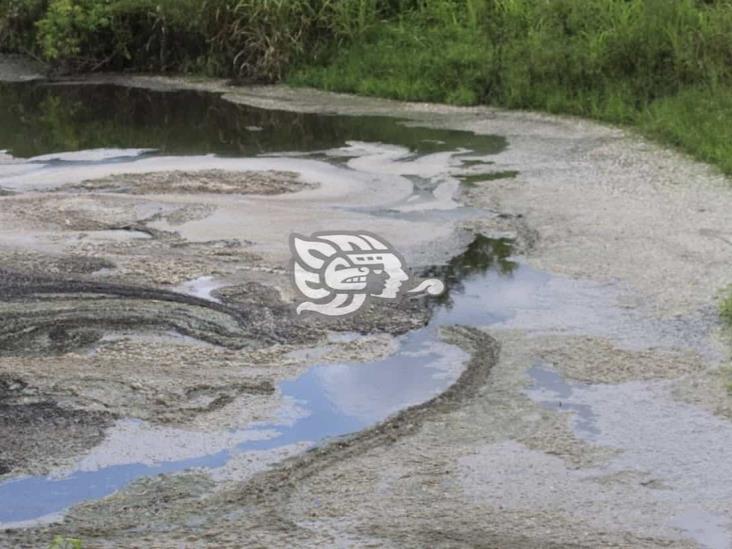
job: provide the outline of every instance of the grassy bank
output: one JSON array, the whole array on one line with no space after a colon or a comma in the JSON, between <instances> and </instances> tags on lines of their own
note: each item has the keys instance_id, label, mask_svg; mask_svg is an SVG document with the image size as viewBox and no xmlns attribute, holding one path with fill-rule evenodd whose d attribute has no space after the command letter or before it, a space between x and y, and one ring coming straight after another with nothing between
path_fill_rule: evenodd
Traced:
<instances>
[{"instance_id":1,"label":"grassy bank","mask_svg":"<svg viewBox=\"0 0 732 549\"><path fill-rule=\"evenodd\" d=\"M0 0L0 50L24 52L49 62L55 71L125 70L170 71L235 77L243 81L276 81L368 95L459 104L482 104L574 114L637 127L645 134L678 147L732 174L732 0Z\"/></svg>"},{"instance_id":2,"label":"grassy bank","mask_svg":"<svg viewBox=\"0 0 732 549\"><path fill-rule=\"evenodd\" d=\"M325 57L325 62L304 64L289 72L290 83L338 91L403 99L469 104L482 103L506 107L574 114L637 127L645 134L678 147L732 174L732 3L727 1L705 2L694 0L466 0L458 2L427 2L371 29L353 42Z\"/></svg>"}]
</instances>

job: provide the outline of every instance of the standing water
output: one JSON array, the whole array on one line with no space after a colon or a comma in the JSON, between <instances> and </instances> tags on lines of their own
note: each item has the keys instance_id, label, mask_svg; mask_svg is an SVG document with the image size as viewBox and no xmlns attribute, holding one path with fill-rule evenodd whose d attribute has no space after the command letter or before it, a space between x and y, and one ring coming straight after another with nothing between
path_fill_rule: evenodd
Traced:
<instances>
[{"instance_id":1,"label":"standing water","mask_svg":"<svg viewBox=\"0 0 732 549\"><path fill-rule=\"evenodd\" d=\"M504 149L506 140L497 136L479 136L470 132L413 127L391 117L356 117L271 111L236 105L213 94L187 91L160 92L106 85L54 85L28 83L0 85L0 149L5 149L13 160L0 164L0 188L21 189L31 176L45 184L55 176L60 180L95 169L124 170L140 161L155 162L157 157L180 157L179 165L189 155L213 154L219 157L267 156L275 167L281 157L303 155L339 166L352 159L351 169L359 169L359 155L374 155L390 162L413 163L418 174L408 176L414 185L413 198L404 202L404 209L427 206L449 198L455 191L440 178L432 178L420 161L430 155L469 155L481 157ZM399 338L397 350L387 358L365 363L315 364L299 377L282 382L278 388L287 404L281 420L252 424L230 434L236 445L191 457L184 450L184 431L180 431L181 459L163 460L153 464L133 460L89 470L82 467L61 475L12 478L0 484L0 524L18 523L55 515L76 503L109 495L137 478L195 468L219 468L237 454L301 445L310 446L328 438L356 432L408 406L422 402L443 391L459 377L466 355L459 349L440 341L439 328L456 323L491 323L511 315L510 305L491 306L492 296L508 283L518 266L510 260L510 242L478 237L463 254L429 273L445 280L449 291L432 302L433 318L427 326ZM225 285L209 275L178 286L177 291L216 301L211 293ZM133 431L147 428L143 422L128 421L124 425ZM543 276L526 272L525 276L540 284ZM169 429L171 447L175 445L176 429ZM372 215L403 215L375 210ZM291 420L293 405L298 418ZM93 461L94 451L83 461Z\"/></svg>"},{"instance_id":2,"label":"standing water","mask_svg":"<svg viewBox=\"0 0 732 549\"><path fill-rule=\"evenodd\" d=\"M432 301L434 312L429 325L399 337L397 350L387 358L365 363L316 364L295 379L281 383L279 388L285 400L296 404L304 413L294 421L253 424L231 436L248 439L234 447L208 455L150 465L135 463L105 467L92 471L78 471L61 478L37 476L10 480L0 485L0 523L22 522L55 514L79 502L108 495L137 478L195 468L215 468L224 466L233 455L245 452L281 448L300 443L311 445L329 438L356 432L380 421L404 408L427 400L447 389L460 375L466 356L460 349L440 341L440 327L459 324L486 325L510 319L525 300L526 293L546 283L548 276L518 265L510 258L511 248L509 241L478 236L463 254L452 259L448 265L436 270L447 284L448 291ZM518 286L523 290L514 294L519 302L506 301L499 296L512 293L507 289Z\"/></svg>"}]
</instances>

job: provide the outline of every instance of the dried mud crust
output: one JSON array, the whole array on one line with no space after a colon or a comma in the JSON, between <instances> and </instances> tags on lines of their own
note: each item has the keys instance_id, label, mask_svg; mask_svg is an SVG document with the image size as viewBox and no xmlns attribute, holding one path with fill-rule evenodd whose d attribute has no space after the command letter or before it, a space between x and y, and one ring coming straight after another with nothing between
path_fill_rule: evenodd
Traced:
<instances>
[{"instance_id":1,"label":"dried mud crust","mask_svg":"<svg viewBox=\"0 0 732 549\"><path fill-rule=\"evenodd\" d=\"M62 235L69 232L122 231L136 231L153 238L157 237L181 240L174 231L164 231L148 227L148 223L164 220L174 227L190 221L204 219L216 211L216 206L208 203L177 203L171 195L172 201L150 201L141 196L134 196L94 193L76 193L51 192L32 196L17 194L4 200L0 219L6 227L20 226L29 231L41 230L58 231Z\"/></svg>"},{"instance_id":2,"label":"dried mud crust","mask_svg":"<svg viewBox=\"0 0 732 549\"><path fill-rule=\"evenodd\" d=\"M85 419L114 418L144 420L151 429L158 427L181 428L192 433L221 433L227 430L235 431L255 421L268 421L283 409L289 409L275 389L278 381L295 377L307 366L308 357L296 352L304 348L300 345L279 345L247 350L234 350L173 338L166 334L137 336L123 334L118 338L101 340L90 352L68 353L58 356L0 358L0 378L7 379L14 392L10 405L42 402L55 403ZM68 442L69 449L47 455L32 439L33 432L25 430L16 434L17 446L24 444L27 449L22 461L9 464L15 474L46 474L54 467L72 467L87 447L61 437L57 440L52 429L47 434L60 449ZM377 360L394 351L392 337L382 335L324 344L322 362ZM100 441L89 439L89 448ZM100 430L109 424L97 422Z\"/></svg>"},{"instance_id":3,"label":"dried mud crust","mask_svg":"<svg viewBox=\"0 0 732 549\"><path fill-rule=\"evenodd\" d=\"M193 172L175 171L138 174L120 174L100 179L84 181L78 184L63 185L59 190L65 192L76 191L105 192L135 194L197 194L201 193L222 194L247 194L270 195L289 193L316 188L315 184L299 181L297 173L280 171L269 171L265 172L249 171L202 170Z\"/></svg>"},{"instance_id":4,"label":"dried mud crust","mask_svg":"<svg viewBox=\"0 0 732 549\"><path fill-rule=\"evenodd\" d=\"M194 473L140 480L128 488L100 502L89 502L73 509L63 523L24 531L20 530L8 532L8 541L31 543L50 538L58 534L82 537L88 543L114 544L124 546L149 543L161 547L170 547L187 540L210 546L241 542L245 530L251 542L261 536L268 543L288 543L299 539L311 542L298 527L281 514L300 482L329 468L376 448L389 446L421 429L426 422L438 420L444 414L456 411L467 401L473 399L488 379L491 369L498 359L499 345L490 335L472 328L452 327L443 330L443 339L468 351L472 355L458 380L443 393L426 402L403 410L378 425L353 435L341 438L283 461L272 468L243 482L230 482L217 489L205 475ZM156 508L155 516L149 516L149 508ZM191 526L191 517L196 517L196 526Z\"/></svg>"},{"instance_id":5,"label":"dried mud crust","mask_svg":"<svg viewBox=\"0 0 732 549\"><path fill-rule=\"evenodd\" d=\"M256 282L227 286L214 292L214 301L159 288L93 278L97 269L108 268L107 262L32 254L32 258L14 256L16 266L34 267L29 273L0 268L0 375L12 377L30 400L8 409L8 416L30 425L15 432L3 460L5 472L45 474L51 467L65 463L102 440L104 431L115 418L135 418L158 424L186 425L197 429L214 430L265 419L275 412L280 400L275 394L275 382L302 369L302 361L287 357L289 352L322 343L333 325L297 316L291 303L284 302L275 288ZM403 305L375 307L364 319L339 326L341 330L358 331L364 334L404 333L414 327L415 317L426 323L431 312L423 301L413 302L407 310ZM329 350L328 359L363 360L373 354L387 353L390 347L368 338L341 344ZM52 440L43 443L36 441L36 434ZM14 423L7 423L4 427L9 433ZM65 429L67 424L76 426L75 430Z\"/></svg>"},{"instance_id":6,"label":"dried mud crust","mask_svg":"<svg viewBox=\"0 0 732 549\"><path fill-rule=\"evenodd\" d=\"M60 462L75 455L79 452L95 445L103 440L105 429L111 425L114 416L106 412L71 409L63 407L45 398L21 379L0 373L0 437L4 443L0 446L0 476L12 472L25 464L30 456L41 455L46 456L49 463Z\"/></svg>"},{"instance_id":7,"label":"dried mud crust","mask_svg":"<svg viewBox=\"0 0 732 549\"><path fill-rule=\"evenodd\" d=\"M397 302L383 300L370 302L360 310L358 315L344 318L325 318L319 315L307 314L292 316L295 304L283 302L278 291L273 288L252 282L244 285L226 287L211 293L226 303L241 304L256 302L268 309L265 313L269 315L272 323L295 322L304 329L308 327L318 330L322 333L327 330L338 332L354 332L362 334L386 333L392 335L400 335L424 326L428 323L432 315L432 309L428 301L424 298L401 300Z\"/></svg>"},{"instance_id":8,"label":"dried mud crust","mask_svg":"<svg viewBox=\"0 0 732 549\"><path fill-rule=\"evenodd\" d=\"M59 535L79 537L92 546L136 546L175 547L188 543L210 547L251 545L256 546L333 546L356 540L359 545L414 547L434 546L465 547L652 547L687 548L695 545L661 536L626 531L622 525L585 520L595 512L589 503L583 519L567 513L566 503L554 510L543 500L534 508L504 507L502 498L482 492L483 475L525 491L528 487L502 469L507 452L513 452L534 479L547 474L545 459L557 470L579 471L608 459L607 453L573 438L566 416L537 412L530 400L517 393L525 383L517 366L541 351L543 340L532 341L519 334L494 336L474 328L454 327L443 330L443 339L470 352L469 362L458 381L439 397L398 413L377 426L288 459L244 481L232 481L217 485L207 474L195 472L141 480L103 501L90 502L72 509L63 523L26 531L7 532L8 543L40 543ZM570 476L571 490L600 491L607 497L625 489L629 502L640 492L656 490L646 474L590 478L578 482ZM540 482L534 486L544 499L552 487Z\"/></svg>"},{"instance_id":9,"label":"dried mud crust","mask_svg":"<svg viewBox=\"0 0 732 549\"><path fill-rule=\"evenodd\" d=\"M30 543L51 538L58 534L80 537L93 545L174 547L187 543L213 547L242 545L318 547L356 541L361 545L412 547L435 546L546 547L694 547L691 543L649 533L627 532L622 524L601 522L614 515L611 508L595 523L585 518L599 511L588 504L582 519L567 512L566 502L554 509L543 499L537 507L513 508L502 505L512 483L523 494L529 487L503 469L512 451L534 481L562 470L573 491L582 490L588 495L600 490L605 498L627 490L627 501L656 489L646 473L575 479L571 473L607 460L607 453L573 438L566 417L549 413L537 414L535 406L519 393L525 381L517 367L538 354L546 342L530 340L520 334L505 334L498 338L473 328L447 328L444 339L469 351L472 356L459 380L443 394L423 404L405 410L373 428L291 458L243 482L233 482L217 487L205 474L193 473L142 480L104 501L87 503L72 510L64 523L30 531L8 533L8 540ZM505 484L502 498L484 491L484 477ZM533 487L545 498L552 490L551 483L538 481ZM615 349L619 360L626 351ZM564 342L571 347L572 337Z\"/></svg>"},{"instance_id":10,"label":"dried mud crust","mask_svg":"<svg viewBox=\"0 0 732 549\"><path fill-rule=\"evenodd\" d=\"M148 221L182 209L180 206L164 206L160 208L161 212L152 213L138 210L140 203L131 198L113 196L56 194L43 194L31 196L19 194L4 199L0 213L3 228L20 227L29 232L37 230L58 231L62 234L73 231L129 230L124 228L141 227Z\"/></svg>"}]
</instances>

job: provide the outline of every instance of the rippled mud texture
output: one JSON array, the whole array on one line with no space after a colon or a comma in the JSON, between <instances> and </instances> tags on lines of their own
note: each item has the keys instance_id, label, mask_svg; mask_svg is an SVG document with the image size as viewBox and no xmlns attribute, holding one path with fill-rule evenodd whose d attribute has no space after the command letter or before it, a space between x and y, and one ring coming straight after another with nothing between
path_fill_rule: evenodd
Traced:
<instances>
[{"instance_id":1,"label":"rippled mud texture","mask_svg":"<svg viewBox=\"0 0 732 549\"><path fill-rule=\"evenodd\" d=\"M295 305L284 301L276 290L267 285L251 282L243 285L229 286L212 292L212 296L219 298L224 302L235 307L256 307L263 323L266 317L272 325L272 330L276 331L278 325L294 324L293 331L298 328L304 336L298 339L294 333L285 341L303 343L314 341L313 337L306 337L309 332L321 335L327 330L338 332L357 332L362 334L385 333L392 335L399 335L425 325L430 319L433 302L422 297L397 301L380 300L365 305L356 316L335 319L312 315L294 315Z\"/></svg>"},{"instance_id":2,"label":"rippled mud texture","mask_svg":"<svg viewBox=\"0 0 732 549\"><path fill-rule=\"evenodd\" d=\"M257 329L256 320L248 317L244 312L210 301L165 290L101 282L47 277L4 270L0 270L0 304L3 320L0 324L0 355L63 353L91 344L102 336L105 330L119 330L149 327L174 330L181 334L230 348L241 348L255 343ZM265 333L259 333L261 343L268 342Z\"/></svg>"},{"instance_id":3,"label":"rippled mud texture","mask_svg":"<svg viewBox=\"0 0 732 549\"><path fill-rule=\"evenodd\" d=\"M0 311L4 320L0 323L0 356L60 354L88 347L110 331L170 330L209 343L232 349L270 345L276 343L303 343L317 341L328 328L342 331L402 333L425 324L429 318L429 306L423 299L397 303L375 304L365 310L362 317L335 323L327 319L305 319L295 315L292 305L283 302L275 290L254 282L241 286L230 286L215 293L224 303L161 289L96 281L28 274L0 269Z\"/></svg>"}]
</instances>

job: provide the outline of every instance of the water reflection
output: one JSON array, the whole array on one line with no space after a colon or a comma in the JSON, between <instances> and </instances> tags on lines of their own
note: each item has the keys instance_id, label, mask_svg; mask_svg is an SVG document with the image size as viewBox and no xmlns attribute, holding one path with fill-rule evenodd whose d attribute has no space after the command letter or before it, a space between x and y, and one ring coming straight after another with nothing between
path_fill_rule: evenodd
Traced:
<instances>
[{"instance_id":1,"label":"water reflection","mask_svg":"<svg viewBox=\"0 0 732 549\"><path fill-rule=\"evenodd\" d=\"M457 347L443 343L438 335L441 326L466 323L483 325L511 318L516 307L525 306L527 291L545 282L545 276L523 268L510 259L511 243L506 239L493 240L479 235L464 252L442 267L430 269L430 273L446 278L448 296L435 304L434 314L428 326L399 337L397 351L385 358L365 363L317 364L296 379L282 382L278 388L286 400L295 402L306 414L294 421L277 421L250 425L245 432L275 434L269 437L253 436L230 450L217 451L208 456L150 465L138 463L108 466L95 471L75 472L65 478L28 477L0 484L0 523L30 520L59 512L77 503L110 494L139 477L185 470L194 467L216 468L225 464L234 453L274 449L301 442L317 443L328 438L355 432L371 425L408 406L422 402L442 392L458 378L467 355ZM508 291L513 285L519 285L516 291Z\"/></svg>"},{"instance_id":2,"label":"water reflection","mask_svg":"<svg viewBox=\"0 0 732 549\"><path fill-rule=\"evenodd\" d=\"M548 410L570 412L574 413L573 426L576 432L585 438L594 441L600 433L597 427L597 418L590 405L572 402L572 395L576 388L586 389L588 385L578 382L568 383L560 374L540 365L535 365L527 371L532 381L532 386L527 392L531 398Z\"/></svg>"},{"instance_id":3,"label":"water reflection","mask_svg":"<svg viewBox=\"0 0 732 549\"><path fill-rule=\"evenodd\" d=\"M422 274L425 278L437 278L444 281L447 291L440 295L431 298L433 303L444 306L451 307L453 294L464 290L464 284L475 276L481 276L491 269L502 276L511 276L518 267L518 263L510 259L512 252L511 240L506 238L493 239L478 234L463 253L452 258L446 265L434 266L424 270Z\"/></svg>"},{"instance_id":4,"label":"water reflection","mask_svg":"<svg viewBox=\"0 0 732 549\"><path fill-rule=\"evenodd\" d=\"M481 155L497 153L507 145L502 137L476 135L471 132L415 127L390 117L321 115L264 110L234 104L212 94L192 91L161 92L107 85L51 85L40 83L0 84L0 147L16 157L33 158L53 153L81 151L50 163L83 163L108 162L113 155L162 153L172 155L215 153L224 156L245 156L291 152L317 154L336 163L343 160L323 153L357 142L395 145L410 151L410 156L398 156L397 161L438 152L468 152ZM141 477L198 467L219 468L237 453L274 449L297 443L317 444L327 438L359 431L412 404L420 403L445 390L459 375L465 356L460 349L440 342L439 327L469 318L486 324L511 314L504 302L499 309L485 296L476 299L475 293L491 295L496 276L510 285L516 264L510 260L510 241L478 237L465 252L444 266L430 270L430 275L445 278L448 294L432 302L435 314L430 325L399 338L397 351L386 358L365 363L317 364L296 379L284 381L278 388L287 402L296 402L305 414L298 418L250 425L239 434L253 434L239 439L247 441L223 450L211 441L209 454L191 458L191 453L179 452L188 458L151 464L119 456L114 463L93 471L76 471L63 478L25 477L0 483L0 523L26 521L57 513L83 501L108 495ZM184 449L187 440L171 435L171 445ZM432 192L431 182L427 181L424 192Z\"/></svg>"},{"instance_id":5,"label":"water reflection","mask_svg":"<svg viewBox=\"0 0 732 549\"><path fill-rule=\"evenodd\" d=\"M198 154L211 153L236 156L293 151L321 151L343 146L349 141L379 142L402 146L418 155L463 149L479 154L493 154L505 148L505 139L497 136L478 135L465 131L436 129L408 126L392 117L328 115L267 110L234 104L208 92L186 91L155 91L110 85L52 85L35 83L0 84L0 148L17 157L29 158L49 153L104 148L151 148L167 154Z\"/></svg>"}]
</instances>

